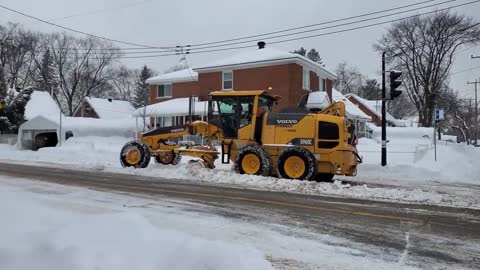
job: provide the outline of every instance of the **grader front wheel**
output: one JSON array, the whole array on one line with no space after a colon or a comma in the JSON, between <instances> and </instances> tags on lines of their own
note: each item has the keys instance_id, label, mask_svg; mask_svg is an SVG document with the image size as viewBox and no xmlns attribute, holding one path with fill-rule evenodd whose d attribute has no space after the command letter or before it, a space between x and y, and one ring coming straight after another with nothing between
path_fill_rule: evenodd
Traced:
<instances>
[{"instance_id":1,"label":"grader front wheel","mask_svg":"<svg viewBox=\"0 0 480 270\"><path fill-rule=\"evenodd\" d=\"M294 146L286 148L279 156L277 162L277 175L281 178L291 179L306 180L310 180L314 178L317 172L317 162L314 156L307 150L303 148Z\"/></svg>"},{"instance_id":2,"label":"grader front wheel","mask_svg":"<svg viewBox=\"0 0 480 270\"><path fill-rule=\"evenodd\" d=\"M148 146L142 142L137 140L138 141L132 141L125 144L122 148L120 155L120 160L122 167L126 167L145 168L147 167L150 161L150 152Z\"/></svg>"},{"instance_id":3,"label":"grader front wheel","mask_svg":"<svg viewBox=\"0 0 480 270\"><path fill-rule=\"evenodd\" d=\"M237 173L242 174L269 176L271 172L271 167L270 158L268 154L260 145L256 144L252 144L243 147L237 154L234 164L234 168Z\"/></svg>"}]
</instances>

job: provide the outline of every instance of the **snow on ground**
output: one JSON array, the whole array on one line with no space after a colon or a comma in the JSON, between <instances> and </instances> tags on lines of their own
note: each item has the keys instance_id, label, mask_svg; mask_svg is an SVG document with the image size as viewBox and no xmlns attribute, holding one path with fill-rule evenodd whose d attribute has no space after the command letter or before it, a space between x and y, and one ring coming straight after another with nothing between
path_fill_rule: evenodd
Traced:
<instances>
[{"instance_id":1,"label":"snow on ground","mask_svg":"<svg viewBox=\"0 0 480 270\"><path fill-rule=\"evenodd\" d=\"M252 221L231 217L222 217L215 214L214 207L164 199L142 198L27 180L0 176L0 215L4 221L0 233L0 270L40 269L45 270L70 269L74 270L93 269L113 270L130 269L148 270L159 269L233 269L272 269L271 262L276 269L414 269L415 262L405 259L402 251L389 251L354 243L328 235L315 234L295 225L276 225L274 216L268 218L269 222Z\"/></svg>"},{"instance_id":2,"label":"snow on ground","mask_svg":"<svg viewBox=\"0 0 480 270\"><path fill-rule=\"evenodd\" d=\"M31 269L86 269L113 269L117 270L126 269L207 269L211 270L236 269L272 269L271 265L259 251L251 247L220 240L210 240L194 236L187 232L178 230L165 226L155 226L143 216L133 211L123 211L119 209L109 209L108 204L101 207L72 203L66 195L59 199L49 199L50 194L38 195L2 186L0 192L0 214L7 222L3 224L0 233L0 269L10 270ZM56 192L57 196L61 191L56 188L51 190Z\"/></svg>"},{"instance_id":3,"label":"snow on ground","mask_svg":"<svg viewBox=\"0 0 480 270\"><path fill-rule=\"evenodd\" d=\"M120 137L73 137L66 141L61 147L40 149L39 151L22 151L10 146L0 145L0 160L51 166L67 166L72 168L102 170L130 174L177 179L198 183L222 185L280 192L291 192L314 195L324 195L348 197L384 201L391 201L475 208L480 208L480 186L465 186L455 187L445 179L446 183L438 184L431 182L447 175L445 169L451 170L452 175L455 170L448 166L437 165L440 173L418 166L416 167L403 157L398 158L399 165L393 165L383 168L375 163L374 159L365 156L365 164L361 165L357 177L336 177L340 180L333 183L321 183L281 179L247 175L239 175L231 170L231 165L223 165L217 160L217 168L213 170L203 168L197 164L188 164L188 158L183 158L183 163L176 166L156 164L152 161L147 169L121 168L118 158L120 150L125 142L131 139ZM473 153L462 151L463 146L457 145L449 145L447 149L458 152L457 159L468 159ZM361 140L360 153L369 147L379 147L373 140ZM454 184L479 181L477 178L453 178ZM424 158L430 157L428 150ZM398 148L406 148L405 145ZM477 150L472 148L472 152Z\"/></svg>"},{"instance_id":4,"label":"snow on ground","mask_svg":"<svg viewBox=\"0 0 480 270\"><path fill-rule=\"evenodd\" d=\"M390 142L386 145L388 150L387 157L388 165L385 167L380 166L381 155L380 128L374 126L373 139L361 138L358 147L359 152L363 157L364 163L358 167L358 175L356 179L363 182L390 183L424 183L428 182L447 183L452 185L463 184L471 184L480 186L480 167L475 165L480 159L480 148L465 145L447 141L437 141L437 161L434 160L435 153L432 140L433 132L433 128L413 128L409 127L391 128L387 128L387 138Z\"/></svg>"}]
</instances>

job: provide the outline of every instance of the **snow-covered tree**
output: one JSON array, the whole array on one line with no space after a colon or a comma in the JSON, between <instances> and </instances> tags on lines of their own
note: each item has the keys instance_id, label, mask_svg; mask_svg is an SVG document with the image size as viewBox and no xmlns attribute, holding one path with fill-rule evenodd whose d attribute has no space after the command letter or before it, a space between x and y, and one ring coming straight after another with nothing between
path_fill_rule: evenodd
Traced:
<instances>
[{"instance_id":1,"label":"snow-covered tree","mask_svg":"<svg viewBox=\"0 0 480 270\"><path fill-rule=\"evenodd\" d=\"M0 103L2 104L2 108L0 110L0 132L17 132L20 125L25 121L24 117L25 107L30 98L32 91L31 89L22 90L18 92L8 87L5 81L3 67L0 66Z\"/></svg>"}]
</instances>

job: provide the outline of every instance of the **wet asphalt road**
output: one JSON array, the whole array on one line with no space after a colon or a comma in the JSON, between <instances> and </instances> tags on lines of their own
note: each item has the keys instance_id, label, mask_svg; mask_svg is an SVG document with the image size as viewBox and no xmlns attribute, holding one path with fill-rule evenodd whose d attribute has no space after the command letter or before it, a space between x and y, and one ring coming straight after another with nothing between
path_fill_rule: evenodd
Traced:
<instances>
[{"instance_id":1,"label":"wet asphalt road","mask_svg":"<svg viewBox=\"0 0 480 270\"><path fill-rule=\"evenodd\" d=\"M253 190L200 184L179 180L121 174L98 171L82 171L60 168L42 167L0 163L0 174L5 175L67 185L80 186L98 190L124 192L131 194L147 195L156 199L169 198L178 199L213 206L208 208L211 213L235 219L279 225L300 228L315 234L326 234L350 240L353 248L357 248L379 256L383 254L408 254L408 262L415 266L427 269L432 265L442 264L449 269L467 268L480 269L480 210L379 202L355 199L305 195ZM191 211L203 211L199 208Z\"/></svg>"}]
</instances>

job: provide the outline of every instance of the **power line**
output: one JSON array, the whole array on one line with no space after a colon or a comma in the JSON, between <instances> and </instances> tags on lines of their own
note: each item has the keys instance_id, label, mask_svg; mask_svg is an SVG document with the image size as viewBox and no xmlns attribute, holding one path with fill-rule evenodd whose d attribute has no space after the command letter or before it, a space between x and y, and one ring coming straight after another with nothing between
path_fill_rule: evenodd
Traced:
<instances>
[{"instance_id":1,"label":"power line","mask_svg":"<svg viewBox=\"0 0 480 270\"><path fill-rule=\"evenodd\" d=\"M160 47L150 46L139 48L112 48L106 50L143 50L138 52L127 52L131 54L154 53L165 52L164 50L160 51L159 50L151 51L142 51L148 49L158 49L162 48L170 50L170 51L175 48L180 48L187 47L193 50L208 49L218 47L222 47L247 43L252 41L246 41L210 46L206 46L198 48L192 48L190 47L222 43L230 41L234 41L254 38L255 37L259 37L266 36L278 33L282 33L300 29L311 28L309 27L317 26L359 18L387 12L395 10L402 9L427 3L436 1L438 0L429 0L421 2L397 7L363 14L339 19L319 23L302 26L281 30L266 33L243 37L231 39L184 46L168 47ZM269 39L293 35L296 35L304 33L318 31L358 23L401 14L440 5L447 3L457 1L455 0L449 0L442 2L408 10L366 19L321 28L286 34L269 37L265 37L264 39Z\"/></svg>"},{"instance_id":2,"label":"power line","mask_svg":"<svg viewBox=\"0 0 480 270\"><path fill-rule=\"evenodd\" d=\"M171 49L173 47L157 47L140 44L113 39L96 35L77 30L67 27L51 22L44 20L17 10L15 10L0 4L0 8L4 9L23 16L39 21L43 23L47 24L66 30L76 33L108 41L128 45L147 48L167 48Z\"/></svg>"},{"instance_id":3,"label":"power line","mask_svg":"<svg viewBox=\"0 0 480 270\"><path fill-rule=\"evenodd\" d=\"M269 32L253 35L236 38L210 42L196 44L192 44L191 47L197 46L201 46L221 43L246 39L261 37L267 35L281 33L301 29L332 23L348 20L363 17L378 14L405 8L419 5L430 2L437 1L435 0L430 0L407 5L397 7L378 11L368 13L349 17L334 20L313 24L302 26L281 30Z\"/></svg>"},{"instance_id":4,"label":"power line","mask_svg":"<svg viewBox=\"0 0 480 270\"><path fill-rule=\"evenodd\" d=\"M392 14L388 14L371 18L364 19L345 23L332 25L320 28L313 29L297 32L273 36L264 38L265 40L283 37L296 35L313 32L350 25L379 19L398 15L406 13L436 6L456 1L457 0L448 0L442 2L413 9L406 10L398 12ZM216 45L193 48L190 49L191 46L197 46L195 45L187 45L187 48L192 51L196 50L209 49L234 45L244 44L253 42L251 40L247 40L245 41L235 42ZM166 52L164 51L157 51L141 51L127 52L127 54L138 54L157 53ZM363 17L367 15L358 15L360 16L349 17L352 18L359 17ZM344 20L344 19L341 19L333 21L327 23ZM299 28L306 28L312 26L306 26L304 27L296 27ZM285 32L289 30L276 31L279 32ZM316 25L328 24L326 23L320 23ZM435 0L425 1L430 2ZM386 11L381 11L382 14Z\"/></svg>"},{"instance_id":5,"label":"power line","mask_svg":"<svg viewBox=\"0 0 480 270\"><path fill-rule=\"evenodd\" d=\"M468 69L458 71L451 73L450 72L450 76L453 75L454 75L465 72L480 68L480 66L476 66Z\"/></svg>"},{"instance_id":6,"label":"power line","mask_svg":"<svg viewBox=\"0 0 480 270\"><path fill-rule=\"evenodd\" d=\"M397 12L393 13L360 20L338 24L312 29L300 31L297 32L278 35L267 37L263 37L265 40L283 37L313 32L345 26L379 19L398 15L411 12L417 11L422 9L429 8L449 3L457 1L458 0L448 0L442 2L421 7L402 11ZM192 50L207 49L211 48L228 46L233 45L243 44L252 42L252 40L247 40L245 41L235 42L203 47L197 48L192 48ZM276 31L279 32L285 32L291 30L285 30L283 31ZM323 25L328 23L316 24L319 25ZM308 26L306 27L301 27L303 28L312 27ZM364 17L362 14L360 17ZM198 46L196 45L190 45L193 46Z\"/></svg>"},{"instance_id":7,"label":"power line","mask_svg":"<svg viewBox=\"0 0 480 270\"><path fill-rule=\"evenodd\" d=\"M436 1L437 0L430 0L398 7L374 12L354 16L320 23L303 26L256 35L226 40L204 43L202 44L186 45L191 51L236 45L248 43L252 42L252 40L222 44L217 45L192 48L191 47L209 44L215 44L239 40L250 39L254 37L259 37L271 35L277 33L287 32L299 29L303 29L321 25L329 24L342 21L350 20L356 18L364 17L387 12L394 10L400 9ZM307 30L291 33L267 37L263 39L270 39L300 34L345 26L378 19L397 15L432 7L456 1L457 0L448 0L446 1L421 7L384 15L340 24L332 25L325 27ZM125 52L128 54L161 53L166 51L146 51ZM180 48L184 46L176 46ZM141 48L145 50L149 48Z\"/></svg>"},{"instance_id":8,"label":"power line","mask_svg":"<svg viewBox=\"0 0 480 270\"><path fill-rule=\"evenodd\" d=\"M356 27L350 28L318 34L311 35L300 37L281 40L268 43L270 44L274 44L294 41L316 37L348 32L361 29L368 28L376 26L400 21L421 16L460 7L480 2L480 0L476 0L436 10L418 14L397 19L379 22ZM195 54L213 52L238 49L254 47L257 45L247 45L245 46L240 46L225 48L216 49L199 51L193 51L188 54ZM130 56L120 57L123 59L146 58L156 57L171 56L177 54L158 54L154 55Z\"/></svg>"}]
</instances>

